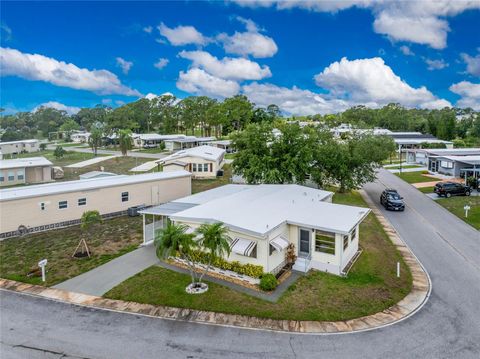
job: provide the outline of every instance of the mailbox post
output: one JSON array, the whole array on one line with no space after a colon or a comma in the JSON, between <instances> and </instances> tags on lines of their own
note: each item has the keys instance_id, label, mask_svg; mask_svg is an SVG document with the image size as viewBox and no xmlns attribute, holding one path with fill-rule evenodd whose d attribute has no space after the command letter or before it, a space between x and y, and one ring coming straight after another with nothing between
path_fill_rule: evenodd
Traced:
<instances>
[{"instance_id":1,"label":"mailbox post","mask_svg":"<svg viewBox=\"0 0 480 359\"><path fill-rule=\"evenodd\" d=\"M41 268L42 274L42 281L45 282L46 280L45 272L45 268L47 264L47 259L44 259L38 262L38 266Z\"/></svg>"},{"instance_id":2,"label":"mailbox post","mask_svg":"<svg viewBox=\"0 0 480 359\"><path fill-rule=\"evenodd\" d=\"M467 203L464 207L465 213L465 217L468 218L468 212L471 208Z\"/></svg>"}]
</instances>

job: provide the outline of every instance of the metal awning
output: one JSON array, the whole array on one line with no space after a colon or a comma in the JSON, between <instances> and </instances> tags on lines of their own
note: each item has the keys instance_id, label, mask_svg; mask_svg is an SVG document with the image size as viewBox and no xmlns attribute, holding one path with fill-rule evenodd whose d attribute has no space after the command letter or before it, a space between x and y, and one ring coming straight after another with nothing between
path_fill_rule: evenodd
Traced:
<instances>
[{"instance_id":1,"label":"metal awning","mask_svg":"<svg viewBox=\"0 0 480 359\"><path fill-rule=\"evenodd\" d=\"M234 238L236 239L232 241L230 245L232 251L237 254L245 256L250 256L252 252L256 245L256 242L241 238Z\"/></svg>"},{"instance_id":2,"label":"metal awning","mask_svg":"<svg viewBox=\"0 0 480 359\"><path fill-rule=\"evenodd\" d=\"M287 239L283 236L281 235L276 237L270 241L270 245L272 245L276 250L280 252L284 250L284 249L288 247L289 243Z\"/></svg>"},{"instance_id":3,"label":"metal awning","mask_svg":"<svg viewBox=\"0 0 480 359\"><path fill-rule=\"evenodd\" d=\"M165 216L174 215L174 214L193 207L197 205L197 204L178 202L169 202L164 204L152 207L139 211L140 214L163 215Z\"/></svg>"}]
</instances>

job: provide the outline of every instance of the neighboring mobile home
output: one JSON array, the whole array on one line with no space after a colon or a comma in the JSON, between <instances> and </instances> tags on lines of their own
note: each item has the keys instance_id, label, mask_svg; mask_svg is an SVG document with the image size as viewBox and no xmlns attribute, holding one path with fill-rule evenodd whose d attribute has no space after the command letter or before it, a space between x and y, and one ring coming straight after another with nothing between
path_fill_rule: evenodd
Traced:
<instances>
[{"instance_id":1,"label":"neighboring mobile home","mask_svg":"<svg viewBox=\"0 0 480 359\"><path fill-rule=\"evenodd\" d=\"M3 156L7 155L16 154L27 152L27 153L36 152L40 151L40 141L35 139L27 139L29 140L24 140L4 142L0 142L0 152Z\"/></svg>"},{"instance_id":2,"label":"neighboring mobile home","mask_svg":"<svg viewBox=\"0 0 480 359\"><path fill-rule=\"evenodd\" d=\"M22 158L6 160L0 160L0 187L10 186L22 184L40 183L52 181L52 163L44 157L31 157L29 158Z\"/></svg>"},{"instance_id":3,"label":"neighboring mobile home","mask_svg":"<svg viewBox=\"0 0 480 359\"><path fill-rule=\"evenodd\" d=\"M195 178L210 178L215 177L224 164L224 160L225 150L223 149L207 145L191 148L179 151L171 155L157 161L157 163L163 166L163 171L167 172L169 171L183 169L187 170L192 173Z\"/></svg>"},{"instance_id":4,"label":"neighboring mobile home","mask_svg":"<svg viewBox=\"0 0 480 359\"><path fill-rule=\"evenodd\" d=\"M141 211L144 216L144 242L148 243L153 240L156 231L164 226L168 220L187 225L192 231L203 223L223 222L229 231L231 253L227 260L263 266L265 272L277 273L286 263L286 251L289 244L293 244L298 257L294 269L304 271L312 268L341 275L357 256L359 252L359 225L370 212L368 208L331 204L333 192L325 191L297 185L226 185Z\"/></svg>"},{"instance_id":5,"label":"neighboring mobile home","mask_svg":"<svg viewBox=\"0 0 480 359\"><path fill-rule=\"evenodd\" d=\"M18 235L18 228L26 228L28 232L37 232L71 225L78 224L83 213L89 210L98 210L105 218L125 214L129 207L140 205L156 205L189 195L191 191L191 175L187 170L167 173L151 173L131 176L121 175L108 177L53 183L0 190L0 239Z\"/></svg>"},{"instance_id":6,"label":"neighboring mobile home","mask_svg":"<svg viewBox=\"0 0 480 359\"><path fill-rule=\"evenodd\" d=\"M187 136L175 138L165 140L165 149L171 152L195 147L207 144L215 140L215 137L205 137Z\"/></svg>"}]
</instances>

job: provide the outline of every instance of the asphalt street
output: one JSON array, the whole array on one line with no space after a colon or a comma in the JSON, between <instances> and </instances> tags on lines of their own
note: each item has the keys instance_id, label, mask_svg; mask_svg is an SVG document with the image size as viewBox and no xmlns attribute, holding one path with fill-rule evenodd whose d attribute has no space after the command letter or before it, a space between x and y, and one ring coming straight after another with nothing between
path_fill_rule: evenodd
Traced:
<instances>
[{"instance_id":1,"label":"asphalt street","mask_svg":"<svg viewBox=\"0 0 480 359\"><path fill-rule=\"evenodd\" d=\"M2 359L19 358L295 358L478 358L480 353L480 232L473 229L412 187L385 170L380 170L378 182L364 186L366 191L376 203L384 186L397 188L405 199L407 207L404 213L383 212L429 272L433 285L430 299L417 314L399 323L380 329L362 333L320 336L310 335L297 335L204 325L151 318L79 307L3 291L1 295L1 340L0 355Z\"/></svg>"}]
</instances>

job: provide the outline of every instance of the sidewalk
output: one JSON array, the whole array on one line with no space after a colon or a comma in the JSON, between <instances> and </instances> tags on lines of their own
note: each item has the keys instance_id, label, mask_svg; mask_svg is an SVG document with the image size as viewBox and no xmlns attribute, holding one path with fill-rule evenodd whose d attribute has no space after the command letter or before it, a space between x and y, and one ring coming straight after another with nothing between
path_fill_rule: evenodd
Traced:
<instances>
[{"instance_id":1,"label":"sidewalk","mask_svg":"<svg viewBox=\"0 0 480 359\"><path fill-rule=\"evenodd\" d=\"M85 273L61 283L53 287L54 288L97 296L101 296L111 289L134 275L159 262L152 244L148 246L141 247L131 252L112 260L105 264Z\"/></svg>"}]
</instances>

